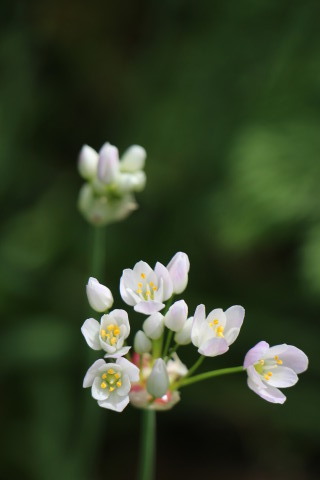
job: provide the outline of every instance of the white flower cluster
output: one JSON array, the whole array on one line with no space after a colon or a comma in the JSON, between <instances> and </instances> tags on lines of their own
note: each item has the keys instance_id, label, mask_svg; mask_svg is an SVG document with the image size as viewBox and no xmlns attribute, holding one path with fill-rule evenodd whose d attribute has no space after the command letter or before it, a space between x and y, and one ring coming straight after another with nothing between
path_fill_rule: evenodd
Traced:
<instances>
[{"instance_id":1,"label":"white flower cluster","mask_svg":"<svg viewBox=\"0 0 320 480\"><path fill-rule=\"evenodd\" d=\"M146 176L143 170L146 158L146 152L143 147L136 145L129 147L119 160L118 148L109 143L105 143L98 153L94 149L87 145L83 146L79 156L78 167L80 175L86 180L80 191L78 203L79 209L86 219L92 224L102 226L125 218L138 207L133 194L144 189L146 181Z\"/></svg>"},{"instance_id":2,"label":"white flower cluster","mask_svg":"<svg viewBox=\"0 0 320 480\"><path fill-rule=\"evenodd\" d=\"M181 399L177 388L193 379L188 378L195 368L188 369L180 360L175 351L182 346L192 343L202 357L214 357L226 353L238 336L246 313L241 305L232 306L226 310L215 308L206 316L205 306L201 304L196 309L194 315L189 317L187 303L182 299L173 302L174 295L182 293L187 286L190 263L186 253L178 252L166 266L157 262L153 270L146 262L140 261L131 269L125 269L120 280L120 294L125 303L138 312L146 316L141 327L135 334L133 342L134 352L129 354L131 347L124 344L130 335L130 326L127 312L120 309L107 312L113 306L113 297L109 289L101 284L94 278L90 278L87 285L87 297L92 308L98 312L103 314L99 322L93 318L86 319L81 329L87 343L93 350L104 350L106 359L114 359L114 363L107 363L102 359L96 361L88 371L84 381L84 387L91 387L93 396L100 406L121 412L129 402L141 408L158 409L169 409ZM246 369L248 374L248 386L263 398L274 403L283 403L286 398L276 387L286 387L296 384L297 374L307 369L308 359L302 351L293 346L281 345L270 348L266 342L260 342L245 356L244 367L236 367L236 371ZM131 361L123 357L129 356Z\"/></svg>"}]
</instances>

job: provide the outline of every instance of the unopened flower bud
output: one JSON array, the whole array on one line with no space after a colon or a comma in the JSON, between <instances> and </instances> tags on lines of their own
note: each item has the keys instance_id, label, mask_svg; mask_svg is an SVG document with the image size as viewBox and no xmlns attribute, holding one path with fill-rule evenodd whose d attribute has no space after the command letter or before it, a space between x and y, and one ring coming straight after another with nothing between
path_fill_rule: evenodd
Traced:
<instances>
[{"instance_id":1,"label":"unopened flower bud","mask_svg":"<svg viewBox=\"0 0 320 480\"><path fill-rule=\"evenodd\" d=\"M146 156L146 152L144 148L138 145L133 145L127 149L121 158L121 170L127 172L135 172L143 169L145 162Z\"/></svg>"},{"instance_id":2,"label":"unopened flower bud","mask_svg":"<svg viewBox=\"0 0 320 480\"><path fill-rule=\"evenodd\" d=\"M169 387L169 379L164 359L160 358L155 361L153 368L149 377L147 381L147 389L148 393L157 398L162 397L167 391Z\"/></svg>"},{"instance_id":3,"label":"unopened flower bud","mask_svg":"<svg viewBox=\"0 0 320 480\"><path fill-rule=\"evenodd\" d=\"M99 283L97 279L90 277L88 283L86 287L87 298L92 309L98 312L104 312L109 309L110 309L113 304L113 297L110 289L103 285Z\"/></svg>"},{"instance_id":4,"label":"unopened flower bud","mask_svg":"<svg viewBox=\"0 0 320 480\"><path fill-rule=\"evenodd\" d=\"M164 318L164 322L167 327L171 330L176 332L181 331L187 319L188 313L188 308L186 303L183 299L174 303L169 309L167 313Z\"/></svg>"},{"instance_id":5,"label":"unopened flower bud","mask_svg":"<svg viewBox=\"0 0 320 480\"><path fill-rule=\"evenodd\" d=\"M107 185L115 181L118 175L119 171L119 155L117 147L114 146L109 143L105 143L102 147L99 153L98 172L98 177L101 182Z\"/></svg>"},{"instance_id":6,"label":"unopened flower bud","mask_svg":"<svg viewBox=\"0 0 320 480\"><path fill-rule=\"evenodd\" d=\"M189 317L191 318L188 318L183 327L180 331L175 334L174 339L175 342L180 345L186 345L190 343L191 343L191 328L192 330L193 317Z\"/></svg>"},{"instance_id":7,"label":"unopened flower bud","mask_svg":"<svg viewBox=\"0 0 320 480\"><path fill-rule=\"evenodd\" d=\"M155 340L160 338L163 333L164 327L163 315L159 312L156 312L150 316L144 321L143 325L143 329L147 336L152 339Z\"/></svg>"},{"instance_id":8,"label":"unopened flower bud","mask_svg":"<svg viewBox=\"0 0 320 480\"><path fill-rule=\"evenodd\" d=\"M84 145L81 150L79 156L78 165L78 169L80 174L84 179L89 180L93 179L96 176L99 156L97 152L94 149L87 145Z\"/></svg>"},{"instance_id":9,"label":"unopened flower bud","mask_svg":"<svg viewBox=\"0 0 320 480\"><path fill-rule=\"evenodd\" d=\"M169 272L172 280L173 286L173 293L178 294L182 293L185 289L187 285L188 281L188 273L190 268L190 264L188 256L182 252L178 252L171 260L167 266Z\"/></svg>"},{"instance_id":10,"label":"unopened flower bud","mask_svg":"<svg viewBox=\"0 0 320 480\"><path fill-rule=\"evenodd\" d=\"M146 353L150 351L152 347L152 344L150 340L145 334L143 331L139 330L136 334L135 336L134 343L134 349L137 353L141 354Z\"/></svg>"}]
</instances>

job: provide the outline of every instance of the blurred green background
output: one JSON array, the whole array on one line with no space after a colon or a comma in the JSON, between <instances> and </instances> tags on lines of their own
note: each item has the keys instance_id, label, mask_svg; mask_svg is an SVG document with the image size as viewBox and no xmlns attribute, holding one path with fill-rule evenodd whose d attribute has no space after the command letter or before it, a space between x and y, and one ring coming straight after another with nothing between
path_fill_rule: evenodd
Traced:
<instances>
[{"instance_id":1,"label":"blurred green background","mask_svg":"<svg viewBox=\"0 0 320 480\"><path fill-rule=\"evenodd\" d=\"M92 230L76 210L77 195L82 182L76 170L77 155L84 142L98 149L106 140L118 146L121 152L132 143L142 144L148 152L146 190L137 197L141 208L125 221L107 227L105 282L113 291L118 309L124 307L117 290L121 272L142 258L152 265L158 260L166 264L177 250L188 253L191 263L189 285L184 295L192 315L197 304L205 302L208 310L242 303L247 315L239 338L227 355L206 361L202 370L241 364L248 349L263 338L271 344L290 343L307 352L311 366L294 388L285 391L289 398L284 406L268 404L247 388L245 375L222 377L182 390L182 400L172 411L158 415L157 480L184 478L266 480L319 479L320 390L319 386L320 228L320 59L319 2L310 0L234 0L224 1L142 0L116 2L97 0L1 1L0 26L0 192L3 205L0 242L2 327L1 344L2 411L1 478L35 480L102 480L116 475L117 480L134 479L138 452L140 412L130 407L121 415L100 410L82 385L83 374L100 352L89 353L79 329L89 314L84 287L91 270ZM187 347L180 357L190 366L195 358L194 348ZM140 326L142 317L136 314L131 323Z\"/></svg>"}]
</instances>

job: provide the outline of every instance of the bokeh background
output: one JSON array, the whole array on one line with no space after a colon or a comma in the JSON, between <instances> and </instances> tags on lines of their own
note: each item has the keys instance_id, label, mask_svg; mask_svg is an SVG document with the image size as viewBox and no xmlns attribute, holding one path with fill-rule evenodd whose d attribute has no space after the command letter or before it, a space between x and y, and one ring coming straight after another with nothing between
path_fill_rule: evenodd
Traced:
<instances>
[{"instance_id":1,"label":"bokeh background","mask_svg":"<svg viewBox=\"0 0 320 480\"><path fill-rule=\"evenodd\" d=\"M97 149L107 140L123 150L134 142L147 148L147 189L137 197L141 208L124 222L107 227L105 282L113 290L117 308L123 306L117 290L121 272L139 260L167 263L176 251L187 251L191 262L189 286L184 296L192 313L200 302L209 308L243 304L247 316L239 338L227 355L206 361L203 370L241 364L248 349L263 338L271 344L286 343L296 345L309 355L310 369L288 393L285 406L267 404L247 388L245 375L222 377L182 390L182 400L172 411L158 415L157 480L183 478L265 480L319 479L320 391L319 387L320 227L320 61L319 2L292 0L164 0L108 1L52 0L20 1L2 0L0 20L0 192L2 201L0 246L2 327L0 368L2 381L1 408L2 415L1 478L32 480L101 480L105 478L134 479L138 453L140 411L128 407L122 415L101 410L82 387L82 377L98 353L89 352L79 329L90 314L84 293L92 258L92 230L77 212L76 203L81 181L76 168L78 151L85 142ZM182 359L190 366L196 356L193 347L182 349ZM135 316L131 322L139 326L143 316Z\"/></svg>"}]
</instances>

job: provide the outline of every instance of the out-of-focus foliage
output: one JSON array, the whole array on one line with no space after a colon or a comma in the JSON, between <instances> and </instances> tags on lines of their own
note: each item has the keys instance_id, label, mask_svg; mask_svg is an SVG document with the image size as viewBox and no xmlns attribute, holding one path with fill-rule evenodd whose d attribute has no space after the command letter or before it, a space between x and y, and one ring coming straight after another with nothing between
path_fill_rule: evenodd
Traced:
<instances>
[{"instance_id":1,"label":"out-of-focus foliage","mask_svg":"<svg viewBox=\"0 0 320 480\"><path fill-rule=\"evenodd\" d=\"M248 312L242 332L228 354L204 364L204 369L240 364L247 350L261 338L272 344L287 342L301 348L310 356L310 369L288 393L287 405L274 406L262 401L246 388L245 377L221 378L182 390L182 402L171 412L159 415L158 478L197 477L249 479L316 479L319 430L319 365L318 358L320 271L320 59L319 3L312 0L243 0L194 2L177 0L124 2L41 0L29 2L3 0L0 21L0 193L2 202L0 247L2 307L1 361L3 426L1 478L36 480L102 479L116 474L118 479L134 478L137 453L139 412L129 408L122 416L101 411L81 387L84 372L96 356L89 357L79 328L89 313L84 287L90 272L92 233L75 208L81 182L76 169L76 157L84 142L98 149L107 140L123 149L134 142L147 149L147 188L139 197L140 210L123 223L108 227L105 278L119 305L118 282L123 268L132 267L137 260L168 262L178 249L187 252L191 261L189 286L185 296L192 314L197 303L206 303L208 309L242 303ZM195 357L191 347L184 358L189 366ZM142 316L134 315L131 321L140 326ZM201 441L204 434L212 439L204 445ZM127 451L124 470L122 452Z\"/></svg>"}]
</instances>

